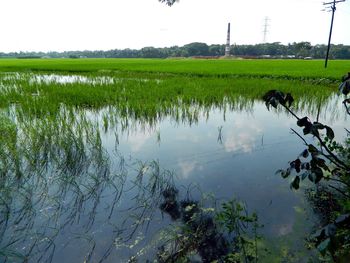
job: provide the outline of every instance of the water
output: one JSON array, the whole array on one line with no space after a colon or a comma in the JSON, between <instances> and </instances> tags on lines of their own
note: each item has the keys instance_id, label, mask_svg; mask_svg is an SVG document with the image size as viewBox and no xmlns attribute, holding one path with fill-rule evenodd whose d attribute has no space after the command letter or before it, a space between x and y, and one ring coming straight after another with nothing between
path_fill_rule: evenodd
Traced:
<instances>
[{"instance_id":1,"label":"water","mask_svg":"<svg viewBox=\"0 0 350 263\"><path fill-rule=\"evenodd\" d=\"M8 176L1 181L0 249L8 256L7 262L82 262L125 262L136 254L141 262L154 257L161 231L172 223L168 216L160 213L159 208L161 192L167 185L176 185L180 192L180 196L200 200L207 206L234 198L244 201L249 211L256 211L263 226L261 232L268 241L270 248L280 252L286 245L289 249L288 256L300 262L308 254L301 241L317 221L305 199L303 192L307 185L297 192L289 190L289 181L275 174L276 170L287 166L289 161L295 159L305 148L297 135L291 133L290 128L296 128L296 120L283 111L268 111L262 102L257 101L242 110L212 108L208 111L198 107L195 119L178 121L172 116L162 116L158 122L150 123L129 119L127 126L120 115L111 116L111 108L94 111L83 110L70 117L64 110L56 123L39 121L28 124L17 123L17 150L15 154L7 147L9 156L1 156L9 162ZM320 121L333 127L337 136L345 136L346 119L339 98L334 96L321 108ZM299 111L300 116L308 115L315 120L316 114ZM61 79L64 83L79 79L68 78ZM14 176L19 171L25 176L20 178ZM48 81L57 81L55 76Z\"/></svg>"}]
</instances>

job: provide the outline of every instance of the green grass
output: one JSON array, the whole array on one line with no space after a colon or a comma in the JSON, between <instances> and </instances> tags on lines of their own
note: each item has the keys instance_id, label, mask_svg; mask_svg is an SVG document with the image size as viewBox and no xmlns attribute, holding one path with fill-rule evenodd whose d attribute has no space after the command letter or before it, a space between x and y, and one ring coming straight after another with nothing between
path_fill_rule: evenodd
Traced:
<instances>
[{"instance_id":1,"label":"green grass","mask_svg":"<svg viewBox=\"0 0 350 263\"><path fill-rule=\"evenodd\" d=\"M182 107L188 108L197 105L205 108L229 106L235 108L250 104L256 100L260 100L264 93L271 89L277 89L287 92L292 92L298 101L305 100L311 103L317 100L325 100L334 92L336 85L324 85L296 80L241 78L194 77L182 76L159 76L155 79L154 74L136 73L116 73L107 75L110 81L106 83L96 82L99 78L106 74L93 72L84 74L92 83L77 82L71 83L46 82L38 83L32 83L33 74L25 73L14 75L0 74L0 85L2 89L0 96L0 107L7 108L14 104L24 112L30 115L39 116L50 114L56 114L62 104L69 107L87 108L97 110L107 106L115 106L121 113L125 112L130 116L140 117L153 116L167 113Z\"/></svg>"},{"instance_id":2,"label":"green grass","mask_svg":"<svg viewBox=\"0 0 350 263\"><path fill-rule=\"evenodd\" d=\"M237 60L153 59L31 59L26 60L8 59L1 59L0 64L0 82L1 86L0 101L0 107L5 108L15 104L21 107L23 111L39 116L46 113L51 114L57 112L62 104L67 106L98 109L108 106L116 106L123 112L136 116L148 116L157 114L182 105L189 107L195 104L209 107L213 106L217 107L229 102L231 107L238 105L237 101L241 98L250 101L260 99L265 92L271 89L277 89L287 92L291 92L297 99L301 98L308 101L323 100L335 91L340 78L344 74L350 69L350 61L331 61L328 69L323 69L323 61L317 60L312 61L296 60ZM94 83L77 82L73 83L34 83L30 80L34 74L82 75ZM107 83L101 83L97 80L102 77L108 77L112 81ZM40 94L38 97L32 94Z\"/></svg>"},{"instance_id":3,"label":"green grass","mask_svg":"<svg viewBox=\"0 0 350 263\"><path fill-rule=\"evenodd\" d=\"M199 76L219 76L223 77L234 76L259 76L289 78L325 78L337 80L350 69L350 60L344 60L330 61L328 69L323 68L324 62L321 60L313 60L309 61L299 60L222 60L174 59L76 59L44 59L40 60L36 59L21 60L11 59L0 59L0 71L10 71L14 72L21 71L48 71L81 72L113 71L134 72L145 72L162 73L181 74Z\"/></svg>"}]
</instances>

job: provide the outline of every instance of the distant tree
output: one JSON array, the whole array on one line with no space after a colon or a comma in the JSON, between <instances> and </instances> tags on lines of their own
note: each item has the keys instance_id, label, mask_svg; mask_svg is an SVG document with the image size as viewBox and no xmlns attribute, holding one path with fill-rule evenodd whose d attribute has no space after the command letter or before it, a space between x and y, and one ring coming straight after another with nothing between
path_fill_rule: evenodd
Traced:
<instances>
[{"instance_id":1,"label":"distant tree","mask_svg":"<svg viewBox=\"0 0 350 263\"><path fill-rule=\"evenodd\" d=\"M348 46L341 45L337 45L331 48L333 49L332 53L335 59L350 59L350 47Z\"/></svg>"},{"instance_id":2,"label":"distant tree","mask_svg":"<svg viewBox=\"0 0 350 263\"><path fill-rule=\"evenodd\" d=\"M309 53L312 48L312 46L310 42L300 42L298 43L294 43L295 47L296 55L299 57L305 57L309 56Z\"/></svg>"},{"instance_id":3,"label":"distant tree","mask_svg":"<svg viewBox=\"0 0 350 263\"><path fill-rule=\"evenodd\" d=\"M141 57L146 58L160 58L164 57L164 55L162 51L162 49L160 49L152 47L145 47L141 49L140 52Z\"/></svg>"},{"instance_id":4,"label":"distant tree","mask_svg":"<svg viewBox=\"0 0 350 263\"><path fill-rule=\"evenodd\" d=\"M178 57L201 56L220 56L224 54L225 44L220 45L218 44L208 46L206 43L195 42L182 46L176 46L161 48L145 47L140 50L130 49L125 49L121 50L117 49L105 51L101 50L90 51L86 50L82 51L71 51L57 52L51 51L46 53L44 52L20 52L0 53L0 57L28 57L32 56L36 57L67 58L71 56L76 57L99 58L155 58ZM320 59L325 57L327 46L325 45L317 45L313 46L308 42L292 43L287 45L283 45L277 41L273 43L269 43L250 45L231 45L231 54L237 56L251 56L251 57L264 55L279 56L294 55L298 57L311 57ZM330 58L339 59L350 59L350 45L332 45L330 54Z\"/></svg>"},{"instance_id":5,"label":"distant tree","mask_svg":"<svg viewBox=\"0 0 350 263\"><path fill-rule=\"evenodd\" d=\"M195 43L191 43L184 46L184 50L185 48L187 51L189 56L205 56L209 55L209 48L207 44L198 42L193 42Z\"/></svg>"},{"instance_id":6,"label":"distant tree","mask_svg":"<svg viewBox=\"0 0 350 263\"><path fill-rule=\"evenodd\" d=\"M210 56L220 56L224 55L225 51L225 45L221 45L215 44L217 45L211 45L210 44L209 49L208 51Z\"/></svg>"}]
</instances>

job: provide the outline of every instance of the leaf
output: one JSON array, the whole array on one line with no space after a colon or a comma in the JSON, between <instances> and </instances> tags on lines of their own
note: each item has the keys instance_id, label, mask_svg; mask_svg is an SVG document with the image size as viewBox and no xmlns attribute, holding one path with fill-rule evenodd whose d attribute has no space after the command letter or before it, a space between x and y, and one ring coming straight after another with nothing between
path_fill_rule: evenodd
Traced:
<instances>
[{"instance_id":1,"label":"leaf","mask_svg":"<svg viewBox=\"0 0 350 263\"><path fill-rule=\"evenodd\" d=\"M325 229L323 228L320 229L315 232L315 233L310 236L311 239L320 240L324 239L326 236Z\"/></svg>"},{"instance_id":2,"label":"leaf","mask_svg":"<svg viewBox=\"0 0 350 263\"><path fill-rule=\"evenodd\" d=\"M331 171L332 176L337 176L337 177L341 176L341 169L340 168L336 168Z\"/></svg>"},{"instance_id":3,"label":"leaf","mask_svg":"<svg viewBox=\"0 0 350 263\"><path fill-rule=\"evenodd\" d=\"M325 253L330 244L330 238L327 238L318 245L317 248L324 256L325 254Z\"/></svg>"},{"instance_id":4,"label":"leaf","mask_svg":"<svg viewBox=\"0 0 350 263\"><path fill-rule=\"evenodd\" d=\"M291 105L294 101L294 99L290 93L287 93L286 97L285 98L286 104L289 108Z\"/></svg>"},{"instance_id":5,"label":"leaf","mask_svg":"<svg viewBox=\"0 0 350 263\"><path fill-rule=\"evenodd\" d=\"M299 156L303 156L301 157L306 158L309 156L309 152L306 148Z\"/></svg>"},{"instance_id":6,"label":"leaf","mask_svg":"<svg viewBox=\"0 0 350 263\"><path fill-rule=\"evenodd\" d=\"M307 125L308 123L311 124L311 123L308 118L309 117L304 117L302 118L297 121L297 125L300 127L303 127Z\"/></svg>"},{"instance_id":7,"label":"leaf","mask_svg":"<svg viewBox=\"0 0 350 263\"><path fill-rule=\"evenodd\" d=\"M309 152L312 153L318 153L319 152L317 148L311 144L309 144L308 147Z\"/></svg>"},{"instance_id":8,"label":"leaf","mask_svg":"<svg viewBox=\"0 0 350 263\"><path fill-rule=\"evenodd\" d=\"M266 93L265 94L263 97L263 100L266 102L267 101L272 97L273 97L276 91L277 90L270 90Z\"/></svg>"},{"instance_id":9,"label":"leaf","mask_svg":"<svg viewBox=\"0 0 350 263\"><path fill-rule=\"evenodd\" d=\"M335 135L334 136L334 132L329 126L325 126L326 130L326 134L329 139L332 140L334 139Z\"/></svg>"},{"instance_id":10,"label":"leaf","mask_svg":"<svg viewBox=\"0 0 350 263\"><path fill-rule=\"evenodd\" d=\"M347 73L347 74L342 77L342 82L344 82L348 80L350 80L350 72Z\"/></svg>"},{"instance_id":11,"label":"leaf","mask_svg":"<svg viewBox=\"0 0 350 263\"><path fill-rule=\"evenodd\" d=\"M276 98L272 98L269 100L269 104L275 108L277 108L278 104L278 100L274 99Z\"/></svg>"},{"instance_id":12,"label":"leaf","mask_svg":"<svg viewBox=\"0 0 350 263\"><path fill-rule=\"evenodd\" d=\"M326 235L330 237L334 236L336 234L337 226L334 224L328 224L326 228Z\"/></svg>"},{"instance_id":13,"label":"leaf","mask_svg":"<svg viewBox=\"0 0 350 263\"><path fill-rule=\"evenodd\" d=\"M281 170L278 170L274 173L276 174L280 174L281 176L281 177L285 179L286 178L290 175L290 169L285 170L279 169Z\"/></svg>"},{"instance_id":14,"label":"leaf","mask_svg":"<svg viewBox=\"0 0 350 263\"><path fill-rule=\"evenodd\" d=\"M317 184L323 177L323 172L319 167L315 167L317 168L312 169L310 174L309 176L309 180L314 183Z\"/></svg>"},{"instance_id":15,"label":"leaf","mask_svg":"<svg viewBox=\"0 0 350 263\"><path fill-rule=\"evenodd\" d=\"M349 224L350 222L350 214L343 214L341 215L335 220L335 224L339 226L343 225L344 224Z\"/></svg>"},{"instance_id":16,"label":"leaf","mask_svg":"<svg viewBox=\"0 0 350 263\"><path fill-rule=\"evenodd\" d=\"M316 161L318 167L322 168L327 171L329 171L329 169L327 165L326 164L325 160L321 158L314 158Z\"/></svg>"},{"instance_id":17,"label":"leaf","mask_svg":"<svg viewBox=\"0 0 350 263\"><path fill-rule=\"evenodd\" d=\"M348 95L348 94L350 91L350 80L348 79L344 81L339 85L339 90L342 94L347 95Z\"/></svg>"},{"instance_id":18,"label":"leaf","mask_svg":"<svg viewBox=\"0 0 350 263\"><path fill-rule=\"evenodd\" d=\"M304 129L303 130L303 134L306 135L311 133L312 126L311 122L310 125L306 125Z\"/></svg>"},{"instance_id":19,"label":"leaf","mask_svg":"<svg viewBox=\"0 0 350 263\"><path fill-rule=\"evenodd\" d=\"M290 186L291 190L293 188L297 190L299 189L300 179L300 177L298 176L296 176Z\"/></svg>"},{"instance_id":20,"label":"leaf","mask_svg":"<svg viewBox=\"0 0 350 263\"><path fill-rule=\"evenodd\" d=\"M287 170L281 172L282 179L283 178L285 179L290 175L291 171L289 167Z\"/></svg>"},{"instance_id":21,"label":"leaf","mask_svg":"<svg viewBox=\"0 0 350 263\"><path fill-rule=\"evenodd\" d=\"M314 128L319 129L324 129L325 128L325 124L324 126L323 124L318 122L314 122L313 125Z\"/></svg>"},{"instance_id":22,"label":"leaf","mask_svg":"<svg viewBox=\"0 0 350 263\"><path fill-rule=\"evenodd\" d=\"M316 127L318 126L311 125L311 131L312 135L316 136L317 137L321 136L320 135L318 129L320 129Z\"/></svg>"},{"instance_id":23,"label":"leaf","mask_svg":"<svg viewBox=\"0 0 350 263\"><path fill-rule=\"evenodd\" d=\"M307 177L308 177L310 173L311 172L307 171L302 174L301 175L301 179L303 180Z\"/></svg>"},{"instance_id":24,"label":"leaf","mask_svg":"<svg viewBox=\"0 0 350 263\"><path fill-rule=\"evenodd\" d=\"M310 170L310 165L311 164L307 163L306 162L305 167L306 170Z\"/></svg>"},{"instance_id":25,"label":"leaf","mask_svg":"<svg viewBox=\"0 0 350 263\"><path fill-rule=\"evenodd\" d=\"M299 158L295 160L294 163L294 167L297 173L300 173L301 169L300 170L301 164L301 162Z\"/></svg>"},{"instance_id":26,"label":"leaf","mask_svg":"<svg viewBox=\"0 0 350 263\"><path fill-rule=\"evenodd\" d=\"M283 92L277 90L275 93L275 97L278 101L280 103L284 105L285 105L285 100L284 98L285 96Z\"/></svg>"}]
</instances>

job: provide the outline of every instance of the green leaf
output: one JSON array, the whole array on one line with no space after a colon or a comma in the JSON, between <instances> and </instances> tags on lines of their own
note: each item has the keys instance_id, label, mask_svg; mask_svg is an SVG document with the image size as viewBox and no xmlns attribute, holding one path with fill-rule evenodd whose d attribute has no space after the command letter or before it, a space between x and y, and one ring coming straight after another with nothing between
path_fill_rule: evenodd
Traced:
<instances>
[{"instance_id":1,"label":"green leaf","mask_svg":"<svg viewBox=\"0 0 350 263\"><path fill-rule=\"evenodd\" d=\"M312 169L310 174L309 176L309 180L314 183L317 184L323 177L323 172L320 167L316 167Z\"/></svg>"},{"instance_id":2,"label":"green leaf","mask_svg":"<svg viewBox=\"0 0 350 263\"><path fill-rule=\"evenodd\" d=\"M320 126L316 125L318 126L311 125L311 129L310 130L312 134L313 135L317 137L321 136L320 135L318 130ZM306 127L305 128L306 130Z\"/></svg>"},{"instance_id":3,"label":"green leaf","mask_svg":"<svg viewBox=\"0 0 350 263\"><path fill-rule=\"evenodd\" d=\"M308 177L310 173L311 172L307 171L302 174L301 175L301 179L303 180L307 177Z\"/></svg>"},{"instance_id":4,"label":"green leaf","mask_svg":"<svg viewBox=\"0 0 350 263\"><path fill-rule=\"evenodd\" d=\"M327 171L330 171L327 165L326 164L325 160L321 158L313 158L316 160L317 166Z\"/></svg>"},{"instance_id":5,"label":"green leaf","mask_svg":"<svg viewBox=\"0 0 350 263\"><path fill-rule=\"evenodd\" d=\"M326 130L326 134L329 139L332 140L334 139L335 135L334 136L334 132L329 126L325 126Z\"/></svg>"},{"instance_id":6,"label":"green leaf","mask_svg":"<svg viewBox=\"0 0 350 263\"><path fill-rule=\"evenodd\" d=\"M303 130L304 135L310 134L313 130L313 127L311 123L307 123L309 124L306 124ZM316 130L317 132L317 129Z\"/></svg>"},{"instance_id":7,"label":"green leaf","mask_svg":"<svg viewBox=\"0 0 350 263\"><path fill-rule=\"evenodd\" d=\"M287 93L286 97L285 98L286 104L289 108L290 107L294 100L294 99L290 93Z\"/></svg>"},{"instance_id":8,"label":"green leaf","mask_svg":"<svg viewBox=\"0 0 350 263\"><path fill-rule=\"evenodd\" d=\"M309 156L309 152L306 148L299 156L303 156L301 157L306 158Z\"/></svg>"},{"instance_id":9,"label":"green leaf","mask_svg":"<svg viewBox=\"0 0 350 263\"><path fill-rule=\"evenodd\" d=\"M300 179L300 177L298 176L296 176L290 186L291 189L293 189L293 188L297 190L299 189Z\"/></svg>"},{"instance_id":10,"label":"green leaf","mask_svg":"<svg viewBox=\"0 0 350 263\"><path fill-rule=\"evenodd\" d=\"M290 163L290 166L293 170L293 168L295 169L297 173L299 173L301 169L300 170L301 164L301 162L299 158L295 160Z\"/></svg>"},{"instance_id":11,"label":"green leaf","mask_svg":"<svg viewBox=\"0 0 350 263\"><path fill-rule=\"evenodd\" d=\"M303 127L307 125L307 124L311 124L311 123L308 118L309 117L304 117L302 118L297 121L297 125L300 127Z\"/></svg>"},{"instance_id":12,"label":"green leaf","mask_svg":"<svg viewBox=\"0 0 350 263\"><path fill-rule=\"evenodd\" d=\"M326 252L326 251L328 248L330 244L330 238L327 238L318 245L317 248L324 256Z\"/></svg>"},{"instance_id":13,"label":"green leaf","mask_svg":"<svg viewBox=\"0 0 350 263\"><path fill-rule=\"evenodd\" d=\"M319 129L324 129L325 128L325 124L324 126L323 124L318 122L314 122L313 125L314 128Z\"/></svg>"},{"instance_id":14,"label":"green leaf","mask_svg":"<svg viewBox=\"0 0 350 263\"><path fill-rule=\"evenodd\" d=\"M309 152L312 153L318 153L319 152L317 148L311 144L309 144L308 147Z\"/></svg>"}]
</instances>

